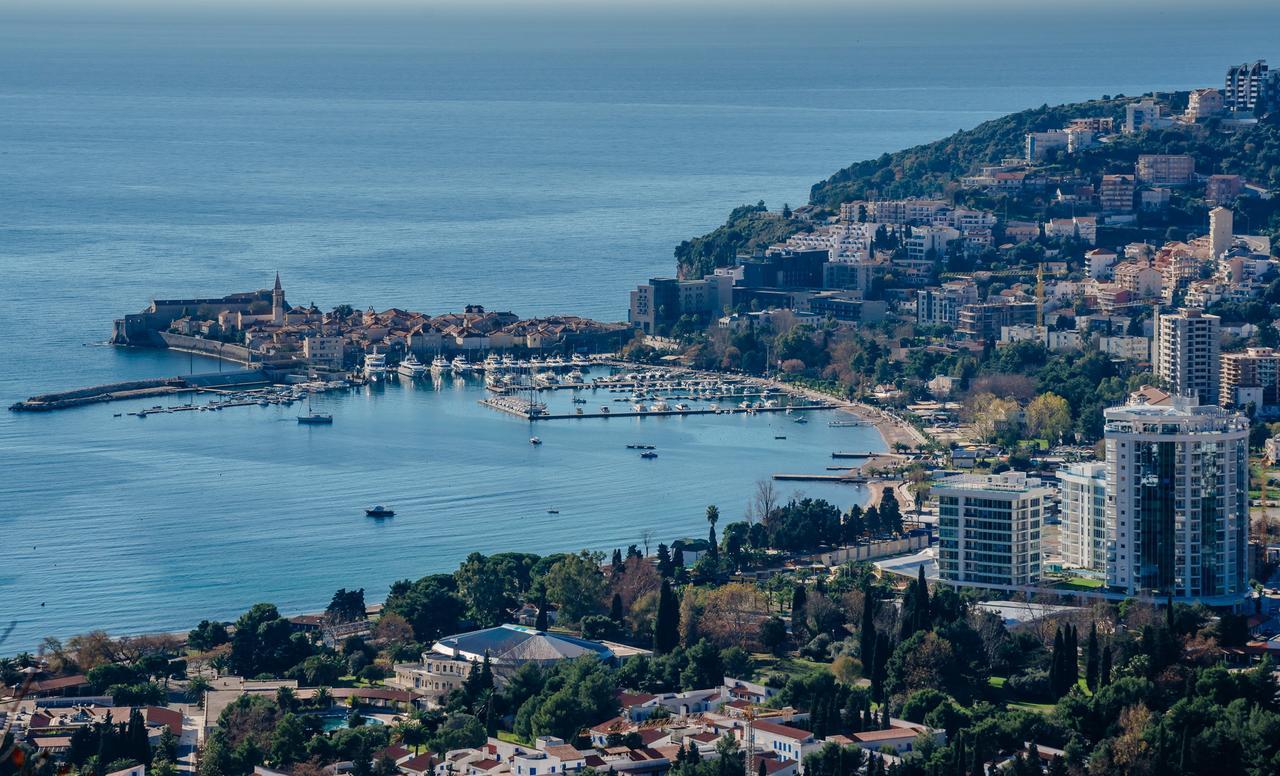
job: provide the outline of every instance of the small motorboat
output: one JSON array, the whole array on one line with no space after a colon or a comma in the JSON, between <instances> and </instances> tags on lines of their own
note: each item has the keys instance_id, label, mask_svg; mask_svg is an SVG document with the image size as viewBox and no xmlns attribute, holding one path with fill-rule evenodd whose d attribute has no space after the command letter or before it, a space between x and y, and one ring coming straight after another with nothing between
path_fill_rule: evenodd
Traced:
<instances>
[{"instance_id":1,"label":"small motorboat","mask_svg":"<svg viewBox=\"0 0 1280 776\"><path fill-rule=\"evenodd\" d=\"M381 505L377 505L373 507L365 509L365 516L379 518L390 517L395 515L395 511Z\"/></svg>"}]
</instances>

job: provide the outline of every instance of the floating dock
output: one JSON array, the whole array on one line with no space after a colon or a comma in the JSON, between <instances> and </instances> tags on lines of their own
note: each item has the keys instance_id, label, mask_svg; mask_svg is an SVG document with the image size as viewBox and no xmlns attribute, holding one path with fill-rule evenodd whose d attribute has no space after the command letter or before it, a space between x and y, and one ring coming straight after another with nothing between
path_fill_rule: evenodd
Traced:
<instances>
[{"instance_id":1,"label":"floating dock","mask_svg":"<svg viewBox=\"0 0 1280 776\"><path fill-rule=\"evenodd\" d=\"M478 402L483 405L531 421L576 419L583 418L623 418L646 417L699 415L761 414L765 413L813 411L839 409L835 406L822 404L743 408L737 407L725 407L716 409L694 408L683 410L672 409L659 411L651 410L642 412L634 411L605 412L559 413L540 412L532 415L526 410L509 402L503 402L486 399Z\"/></svg>"}]
</instances>

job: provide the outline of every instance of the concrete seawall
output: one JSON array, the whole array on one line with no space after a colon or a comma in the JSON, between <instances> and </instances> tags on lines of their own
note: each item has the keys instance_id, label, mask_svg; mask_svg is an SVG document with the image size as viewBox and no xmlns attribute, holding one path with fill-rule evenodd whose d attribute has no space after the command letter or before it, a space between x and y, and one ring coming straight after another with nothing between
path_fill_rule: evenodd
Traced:
<instances>
[{"instance_id":1,"label":"concrete seawall","mask_svg":"<svg viewBox=\"0 0 1280 776\"><path fill-rule=\"evenodd\" d=\"M36 395L10 406L9 410L35 412L56 410L116 400L132 399L183 393L207 388L261 384L268 381L264 374L257 370L244 370L232 372L180 377L155 378L104 384L66 391Z\"/></svg>"}]
</instances>

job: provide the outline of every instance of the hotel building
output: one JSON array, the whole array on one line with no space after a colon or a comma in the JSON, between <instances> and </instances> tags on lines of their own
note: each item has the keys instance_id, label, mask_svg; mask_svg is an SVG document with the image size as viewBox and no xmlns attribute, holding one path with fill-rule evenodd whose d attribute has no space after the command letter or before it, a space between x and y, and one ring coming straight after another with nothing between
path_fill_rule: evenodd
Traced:
<instances>
[{"instance_id":1,"label":"hotel building","mask_svg":"<svg viewBox=\"0 0 1280 776\"><path fill-rule=\"evenodd\" d=\"M1131 595L1172 596L1215 604L1233 604L1248 588L1248 419L1217 407L1200 405L1193 397L1173 396L1157 404L1132 403L1104 410L1104 435L1108 499L1106 517L1108 533L1107 583L1112 589Z\"/></svg>"},{"instance_id":2,"label":"hotel building","mask_svg":"<svg viewBox=\"0 0 1280 776\"><path fill-rule=\"evenodd\" d=\"M1019 472L1001 475L965 475L944 479L936 482L931 492L938 498L940 547L938 560L942 579L954 583L1014 587L1033 585L1039 582L1041 570L1041 528L1044 511L1053 491L1036 478L1029 478Z\"/></svg>"}]
</instances>

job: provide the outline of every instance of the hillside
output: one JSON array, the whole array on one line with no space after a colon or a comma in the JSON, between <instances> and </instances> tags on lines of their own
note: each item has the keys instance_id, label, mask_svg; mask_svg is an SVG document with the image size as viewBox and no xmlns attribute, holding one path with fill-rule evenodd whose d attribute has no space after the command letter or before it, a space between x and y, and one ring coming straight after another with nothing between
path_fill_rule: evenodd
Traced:
<instances>
[{"instance_id":1,"label":"hillside","mask_svg":"<svg viewBox=\"0 0 1280 776\"><path fill-rule=\"evenodd\" d=\"M989 165L1023 154L1025 133L1063 127L1073 118L1110 117L1122 124L1125 104L1133 98L1118 97L1050 107L1046 105L997 118L945 138L850 165L811 187L810 203L820 208L835 209L843 202L860 199L941 196L954 198L959 189L959 179ZM1062 159L1060 165L1046 165L1046 171L1087 176L1113 172L1131 172L1138 153L1186 153L1196 157L1198 174L1233 173L1274 190L1280 188L1280 116L1272 115L1251 127L1223 133L1213 121L1191 130L1170 129L1125 136ZM779 241L807 227L806 223L766 211L762 204L735 208L726 223L710 233L684 241L674 250L680 277L696 277L732 263L735 255ZM1280 233L1280 210L1272 202L1240 201L1251 230L1257 233ZM995 206L1014 217L1033 217L1042 210L1042 204L1009 202L993 203L965 191L963 199L973 206ZM1178 110L1186 103L1185 92L1168 96L1171 109Z\"/></svg>"}]
</instances>

